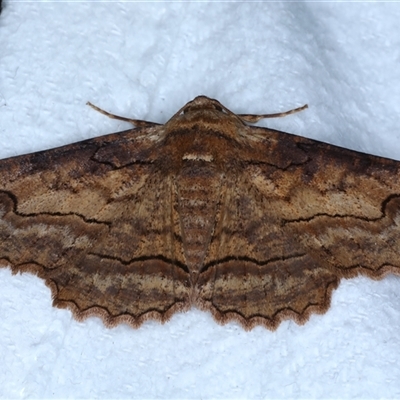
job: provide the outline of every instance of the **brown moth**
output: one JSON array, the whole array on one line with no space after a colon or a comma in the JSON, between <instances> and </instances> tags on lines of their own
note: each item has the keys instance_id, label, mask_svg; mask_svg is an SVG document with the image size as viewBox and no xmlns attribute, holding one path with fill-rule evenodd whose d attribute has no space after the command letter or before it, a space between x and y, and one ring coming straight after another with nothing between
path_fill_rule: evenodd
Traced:
<instances>
[{"instance_id":1,"label":"brown moth","mask_svg":"<svg viewBox=\"0 0 400 400\"><path fill-rule=\"evenodd\" d=\"M364 275L378 280L389 273L400 274L400 162L364 154L278 131L246 125L265 117L285 115L298 110L275 115L236 115L215 100L200 96L184 106L164 125L120 117L101 111L113 118L129 121L137 128L37 153L7 159L0 162L0 266L11 266L13 273L30 271L45 280L52 292L54 306L70 309L78 321L93 315L101 317L108 328L124 322L137 327L150 318L165 322L176 312L194 307L210 311L218 322L238 321L246 330L260 324L274 330L283 319L292 319L303 325L313 313L325 313L329 307L331 295L341 279Z\"/></svg>"}]
</instances>

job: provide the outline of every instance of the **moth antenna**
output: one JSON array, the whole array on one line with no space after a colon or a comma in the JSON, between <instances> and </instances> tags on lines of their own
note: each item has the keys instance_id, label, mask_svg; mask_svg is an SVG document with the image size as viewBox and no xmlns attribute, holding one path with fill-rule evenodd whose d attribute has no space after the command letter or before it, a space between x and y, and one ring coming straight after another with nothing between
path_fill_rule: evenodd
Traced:
<instances>
[{"instance_id":1,"label":"moth antenna","mask_svg":"<svg viewBox=\"0 0 400 400\"><path fill-rule=\"evenodd\" d=\"M285 112L269 114L263 114L259 115L253 114L237 114L237 116L241 119L246 122L253 123L255 123L261 120L261 119L270 118L284 117L304 110L308 108L308 104L306 104L302 106Z\"/></svg>"},{"instance_id":2,"label":"moth antenna","mask_svg":"<svg viewBox=\"0 0 400 400\"><path fill-rule=\"evenodd\" d=\"M120 120L131 123L137 127L149 127L157 125L161 125L160 124L152 122L142 120L132 119L112 114L94 105L90 102L87 102L86 105L88 105L94 109L95 110L105 115L110 118Z\"/></svg>"}]
</instances>

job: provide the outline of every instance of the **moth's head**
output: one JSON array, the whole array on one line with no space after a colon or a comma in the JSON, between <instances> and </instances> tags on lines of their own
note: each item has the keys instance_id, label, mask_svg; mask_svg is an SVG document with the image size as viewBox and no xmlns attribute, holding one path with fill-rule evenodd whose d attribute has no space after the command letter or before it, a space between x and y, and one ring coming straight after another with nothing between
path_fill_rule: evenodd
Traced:
<instances>
[{"instance_id":1,"label":"moth's head","mask_svg":"<svg viewBox=\"0 0 400 400\"><path fill-rule=\"evenodd\" d=\"M166 131L185 130L189 131L194 127L203 132L210 131L217 133L223 131L229 131L229 136L234 139L238 128L243 127L244 123L239 117L224 106L219 101L203 96L198 96L180 109L165 125Z\"/></svg>"},{"instance_id":2,"label":"moth's head","mask_svg":"<svg viewBox=\"0 0 400 400\"><path fill-rule=\"evenodd\" d=\"M222 113L225 111L225 107L218 101L214 99L212 99L202 95L198 96L194 99L186 104L180 111L180 112L184 114L192 112L198 110L217 110L217 111Z\"/></svg>"}]
</instances>

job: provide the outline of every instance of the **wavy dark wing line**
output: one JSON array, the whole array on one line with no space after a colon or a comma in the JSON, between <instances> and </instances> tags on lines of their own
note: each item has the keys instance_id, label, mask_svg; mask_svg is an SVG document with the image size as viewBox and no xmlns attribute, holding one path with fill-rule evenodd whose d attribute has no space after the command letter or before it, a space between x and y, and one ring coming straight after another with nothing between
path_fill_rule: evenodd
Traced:
<instances>
[{"instance_id":1,"label":"wavy dark wing line","mask_svg":"<svg viewBox=\"0 0 400 400\"><path fill-rule=\"evenodd\" d=\"M260 324L275 330L282 319L291 318L300 323L306 322L312 313L323 313L328 309L332 290L336 288L343 277L351 277L361 274L378 279L390 272L400 274L400 195L399 162L348 150L292 135L260 128L248 128L264 138L258 141L254 159L245 160L237 170L231 172L224 207L224 215L212 241L208 259L199 282L200 308L211 310L217 320L224 323L235 319L248 329Z\"/></svg>"},{"instance_id":2,"label":"wavy dark wing line","mask_svg":"<svg viewBox=\"0 0 400 400\"><path fill-rule=\"evenodd\" d=\"M2 265L11 264L13 272L30 271L43 278L51 289L56 307L69 307L78 319L91 315L99 315L109 327L123 321L136 327L149 318L165 321L176 311L188 308L189 280L179 243L179 232L175 231L171 206L172 196L171 179L166 179L150 154L157 146L149 137L151 131L150 127L145 135L141 130L127 131L46 151L4 160L0 164L0 207L2 215L0 231L0 257Z\"/></svg>"}]
</instances>

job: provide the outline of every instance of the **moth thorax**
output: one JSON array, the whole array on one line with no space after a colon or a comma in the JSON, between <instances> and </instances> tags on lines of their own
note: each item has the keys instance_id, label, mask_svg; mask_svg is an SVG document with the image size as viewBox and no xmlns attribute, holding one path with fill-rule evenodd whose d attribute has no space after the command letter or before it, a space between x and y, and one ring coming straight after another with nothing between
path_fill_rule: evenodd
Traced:
<instances>
[{"instance_id":1,"label":"moth thorax","mask_svg":"<svg viewBox=\"0 0 400 400\"><path fill-rule=\"evenodd\" d=\"M183 161L191 161L189 160L196 161L201 161L210 162L214 161L214 158L212 154L205 152L185 152L182 158Z\"/></svg>"}]
</instances>

